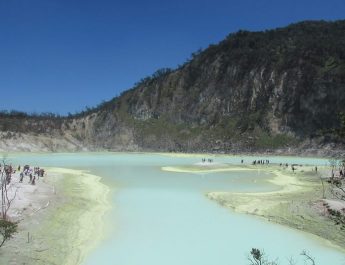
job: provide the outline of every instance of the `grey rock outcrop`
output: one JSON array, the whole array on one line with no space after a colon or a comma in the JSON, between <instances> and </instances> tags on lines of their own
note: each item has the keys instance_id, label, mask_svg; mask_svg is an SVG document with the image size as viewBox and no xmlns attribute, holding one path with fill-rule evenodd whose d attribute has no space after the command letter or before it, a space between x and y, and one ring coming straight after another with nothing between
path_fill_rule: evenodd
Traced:
<instances>
[{"instance_id":1,"label":"grey rock outcrop","mask_svg":"<svg viewBox=\"0 0 345 265\"><path fill-rule=\"evenodd\" d=\"M18 133L45 137L49 135L62 142L50 150L102 150L216 152L249 152L273 150L305 150L309 147L314 150L334 146L340 149L344 148L344 139L335 133L342 125L339 115L345 111L345 21L328 22L320 21L306 21L283 28L261 32L240 31L230 35L223 41L193 55L190 60L175 70L164 69L141 81L132 89L125 92L120 96L102 104L96 108L71 117L48 119L23 117L19 125L9 125L9 121L15 117L0 118L0 131Z\"/></svg>"}]
</instances>

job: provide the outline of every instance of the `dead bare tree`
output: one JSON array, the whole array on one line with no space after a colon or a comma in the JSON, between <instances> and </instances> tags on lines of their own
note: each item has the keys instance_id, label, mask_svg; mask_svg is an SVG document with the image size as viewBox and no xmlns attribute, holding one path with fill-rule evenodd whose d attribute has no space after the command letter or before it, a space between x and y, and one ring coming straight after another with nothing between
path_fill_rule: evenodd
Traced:
<instances>
[{"instance_id":1,"label":"dead bare tree","mask_svg":"<svg viewBox=\"0 0 345 265\"><path fill-rule=\"evenodd\" d=\"M291 256L288 260L288 264L291 265L297 265L297 263Z\"/></svg>"},{"instance_id":2,"label":"dead bare tree","mask_svg":"<svg viewBox=\"0 0 345 265\"><path fill-rule=\"evenodd\" d=\"M248 259L250 263L250 265L277 265L279 264L275 261L270 261L266 259L264 251L259 249L253 248L252 249L249 256L248 255Z\"/></svg>"},{"instance_id":3,"label":"dead bare tree","mask_svg":"<svg viewBox=\"0 0 345 265\"><path fill-rule=\"evenodd\" d=\"M326 189L325 185L324 180L321 174L320 174L316 171L315 170L316 174L317 175L318 175L320 179L322 186L322 199L325 199L326 197Z\"/></svg>"},{"instance_id":4,"label":"dead bare tree","mask_svg":"<svg viewBox=\"0 0 345 265\"><path fill-rule=\"evenodd\" d=\"M6 241L12 238L13 234L17 232L17 222L12 222L8 220L8 216L7 214L16 196L17 192L17 187L13 195L10 199L9 194L9 185L11 180L11 176L12 172L10 167L7 167L6 161L6 157L4 156L0 164L0 178L1 200L1 207L0 230L0 235L2 238L0 241L0 249Z\"/></svg>"},{"instance_id":5,"label":"dead bare tree","mask_svg":"<svg viewBox=\"0 0 345 265\"><path fill-rule=\"evenodd\" d=\"M7 184L5 168L5 159L4 157L1 163L1 184L0 182L1 188L1 215L2 219L6 220L6 216L7 217L5 213L6 213L6 197L5 192L6 194L6 189L5 187Z\"/></svg>"},{"instance_id":6,"label":"dead bare tree","mask_svg":"<svg viewBox=\"0 0 345 265\"><path fill-rule=\"evenodd\" d=\"M332 194L333 198L341 201L345 201L345 159L342 160L339 159L332 161L331 165L332 171L331 176L329 180L330 186L330 193ZM334 221L336 225L340 225L342 229L345 229L345 209L337 210L333 209L330 207L327 208L330 218ZM336 174L337 172L338 170L338 174Z\"/></svg>"},{"instance_id":7,"label":"dead bare tree","mask_svg":"<svg viewBox=\"0 0 345 265\"><path fill-rule=\"evenodd\" d=\"M341 160L337 159L339 160L333 160L332 163L330 162L332 170L330 181L329 181L331 185L331 192L334 197L340 200L345 200L345 181L344 177L345 165L345 160ZM335 175L337 168L339 172L338 176Z\"/></svg>"},{"instance_id":8,"label":"dead bare tree","mask_svg":"<svg viewBox=\"0 0 345 265\"><path fill-rule=\"evenodd\" d=\"M13 234L17 232L17 228L18 224L16 223L0 219L0 235L2 236L2 240L0 240L0 249L6 241L13 237Z\"/></svg>"},{"instance_id":9,"label":"dead bare tree","mask_svg":"<svg viewBox=\"0 0 345 265\"><path fill-rule=\"evenodd\" d=\"M11 179L11 175L12 173L6 162L6 156L4 156L1 162L1 175L0 179L1 197L1 218L4 220L8 220L8 214L7 214L17 194L17 189L16 187L14 193L10 198L9 194L9 191L10 187L9 187Z\"/></svg>"},{"instance_id":10,"label":"dead bare tree","mask_svg":"<svg viewBox=\"0 0 345 265\"><path fill-rule=\"evenodd\" d=\"M305 260L308 261L313 265L315 265L315 258L311 257L304 249L301 253L301 255L305 257Z\"/></svg>"},{"instance_id":11,"label":"dead bare tree","mask_svg":"<svg viewBox=\"0 0 345 265\"><path fill-rule=\"evenodd\" d=\"M332 194L336 199L343 200L345 201L345 185L344 181L340 179L335 179L337 180L332 180L331 185L332 185L332 189L331 190Z\"/></svg>"},{"instance_id":12,"label":"dead bare tree","mask_svg":"<svg viewBox=\"0 0 345 265\"><path fill-rule=\"evenodd\" d=\"M271 261L267 259L265 253L261 250L253 247L248 258L250 265L278 265L278 262L276 261ZM315 265L315 258L312 257L307 251L303 250L301 253L301 255L305 257L305 261L310 262L311 265ZM297 262L291 257L292 258L288 259L288 264L291 265L297 265Z\"/></svg>"}]
</instances>

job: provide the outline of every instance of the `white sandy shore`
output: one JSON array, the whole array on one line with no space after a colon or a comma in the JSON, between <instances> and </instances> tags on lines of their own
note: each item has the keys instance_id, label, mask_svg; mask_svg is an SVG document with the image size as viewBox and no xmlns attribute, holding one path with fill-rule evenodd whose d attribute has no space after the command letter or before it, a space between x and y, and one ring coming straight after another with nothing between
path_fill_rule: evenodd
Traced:
<instances>
[{"instance_id":1,"label":"white sandy shore","mask_svg":"<svg viewBox=\"0 0 345 265\"><path fill-rule=\"evenodd\" d=\"M55 193L55 189L53 184L50 184L46 177L40 178L36 178L36 185L31 185L29 182L29 176L25 176L23 182L19 184L19 172L12 175L12 180L8 187L8 198L13 201L10 208L8 212L8 217L13 221L19 221L23 219L27 216L33 215L37 212L46 208L49 207L50 202L53 198Z\"/></svg>"},{"instance_id":2,"label":"white sandy shore","mask_svg":"<svg viewBox=\"0 0 345 265\"><path fill-rule=\"evenodd\" d=\"M327 203L330 208L338 209L342 209L344 204L335 203L334 200L321 200L322 190L319 177L314 173L305 176L305 172L312 173L312 167L306 167L300 168L294 173L290 170L274 166L267 168L261 168L261 170L274 174L273 178L268 179L268 181L280 187L278 191L247 193L221 192L210 192L206 194L207 197L217 202L223 206L240 213L244 213L262 217L269 221L274 222L313 234L322 239L325 245L344 251L345 247L343 239L344 233L339 227L335 227L333 221L328 218L322 202ZM326 169L322 168L323 172Z\"/></svg>"},{"instance_id":3,"label":"white sandy shore","mask_svg":"<svg viewBox=\"0 0 345 265\"><path fill-rule=\"evenodd\" d=\"M59 168L47 168L47 176L36 181L36 185L28 184L28 176L25 177L23 183L19 183L18 173L13 177L11 188L12 195L17 190L16 197L9 213L12 220L19 221L18 232L2 249L5 254L0 256L0 264L45 264L78 265L82 263L89 252L97 245L104 235L103 215L111 208L108 199L109 188L100 182L101 178L83 171Z\"/></svg>"},{"instance_id":4,"label":"white sandy shore","mask_svg":"<svg viewBox=\"0 0 345 265\"><path fill-rule=\"evenodd\" d=\"M268 181L280 187L280 189L275 191L263 192L240 193L238 192L211 192L207 193L207 197L213 200L216 200L238 212L243 213L259 214L260 215L265 213L269 209L273 207L278 206L282 201L273 198L284 196L282 195L297 192L302 190L304 185L292 174L286 174L278 170L268 170L266 171L274 174L274 178L267 179Z\"/></svg>"},{"instance_id":5,"label":"white sandy shore","mask_svg":"<svg viewBox=\"0 0 345 265\"><path fill-rule=\"evenodd\" d=\"M229 166L225 164L215 164L215 163L208 165L199 165L198 163L190 166L173 167L171 166L162 167L161 170L171 172L193 173L202 173L213 172L242 171L251 171L256 170L258 169L251 168L237 167L233 166Z\"/></svg>"},{"instance_id":6,"label":"white sandy shore","mask_svg":"<svg viewBox=\"0 0 345 265\"><path fill-rule=\"evenodd\" d=\"M267 167L254 167L253 165L252 169L263 171L271 173L274 177L267 180L269 182L280 187L279 190L264 192L253 192L249 193L231 192L208 192L206 196L213 200L225 202L226 201L228 206L238 212L256 214L264 214L267 210L280 204L282 202L278 199L275 199L283 196L300 192L305 192L313 188L314 184L311 183L307 184L299 180L297 176L287 169L278 168L277 166ZM310 169L305 166L304 170Z\"/></svg>"},{"instance_id":7,"label":"white sandy shore","mask_svg":"<svg viewBox=\"0 0 345 265\"><path fill-rule=\"evenodd\" d=\"M104 237L104 229L103 218L105 214L110 208L110 204L108 200L109 188L100 182L101 177L84 172L84 171L60 168L51 168L48 170L54 173L65 175L65 177L71 177L75 179L76 186L71 189L74 194L69 195L72 200L77 196L78 198L87 202L84 209L79 204L77 208L81 209L80 214L77 219L73 219L71 223L72 227L70 229L75 231L75 236L69 240L71 250L66 257L64 265L77 265L82 264L86 256Z\"/></svg>"}]
</instances>

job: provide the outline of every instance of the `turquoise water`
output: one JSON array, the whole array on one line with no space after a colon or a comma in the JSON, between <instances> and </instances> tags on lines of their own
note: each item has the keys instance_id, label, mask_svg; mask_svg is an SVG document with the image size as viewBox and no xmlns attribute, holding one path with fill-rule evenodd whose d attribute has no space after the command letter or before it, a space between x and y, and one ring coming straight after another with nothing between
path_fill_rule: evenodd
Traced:
<instances>
[{"instance_id":1,"label":"turquoise water","mask_svg":"<svg viewBox=\"0 0 345 265\"><path fill-rule=\"evenodd\" d=\"M15 164L24 162L34 165L85 169L103 177L103 182L114 189L111 199L114 206L107 218L108 233L105 239L88 257L84 265L108 264L131 265L221 265L229 264L238 265L248 264L247 255L252 247L264 249L268 256L272 258L279 257L280 264L288 264L287 259L292 256L301 264L305 264L299 253L303 250L307 250L315 257L318 265L340 265L345 263L345 255L335 249L329 247L322 241L308 234L271 223L255 217L235 213L207 199L203 194L208 191L238 191L252 192L274 190L278 188L265 181L270 175L259 171L252 171L205 173L178 173L161 171L161 166L172 166L191 165L200 161L202 157L174 157L165 155L153 154L88 153L84 154L50 154L46 155L24 154L12 155L8 158ZM288 157L269 157L271 163L293 163L313 165L325 165L329 161L321 159ZM259 157L217 156L213 158L215 162L238 164L243 157L246 164Z\"/></svg>"}]
</instances>

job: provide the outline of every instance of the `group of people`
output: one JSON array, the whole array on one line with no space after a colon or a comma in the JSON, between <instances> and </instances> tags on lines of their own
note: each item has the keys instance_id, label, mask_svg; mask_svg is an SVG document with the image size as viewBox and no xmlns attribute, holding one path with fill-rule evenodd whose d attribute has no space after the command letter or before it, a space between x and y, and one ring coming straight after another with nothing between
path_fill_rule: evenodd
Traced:
<instances>
[{"instance_id":1,"label":"group of people","mask_svg":"<svg viewBox=\"0 0 345 265\"><path fill-rule=\"evenodd\" d=\"M28 165L23 166L25 167L18 166L17 169L18 170L14 169L12 165L0 165L0 176L4 176L7 186L11 182L13 174L15 174L17 171L20 172L19 178L19 182L22 183L24 179L25 175L29 177L29 184L34 185L36 184L36 178L38 181L39 177L44 177L45 173L45 170L39 167L36 167L32 168Z\"/></svg>"},{"instance_id":2,"label":"group of people","mask_svg":"<svg viewBox=\"0 0 345 265\"><path fill-rule=\"evenodd\" d=\"M210 159L202 158L202 163L206 163L206 160L208 163L212 163L213 161L213 159Z\"/></svg>"},{"instance_id":3,"label":"group of people","mask_svg":"<svg viewBox=\"0 0 345 265\"><path fill-rule=\"evenodd\" d=\"M252 165L258 165L256 164L262 165L267 164L267 165L271 162L267 159L263 160L265 159L261 159L259 160L254 160L252 163ZM243 159L241 162L243 163Z\"/></svg>"},{"instance_id":4,"label":"group of people","mask_svg":"<svg viewBox=\"0 0 345 265\"><path fill-rule=\"evenodd\" d=\"M343 168L339 168L339 169L336 175L335 172L336 171L333 167L332 172L332 178L334 178L336 176L342 179L344 179L345 177L345 171ZM270 160L268 159L256 159L251 162L252 165L268 165L270 164ZM284 168L285 169L289 168L290 165L291 167L291 169L294 173L299 165L300 167L303 165L295 164L283 163L279 163L279 166ZM206 163L207 162L209 163L213 163L213 159L207 158L209 159L203 158L202 159L202 163ZM318 168L316 165L312 170L316 172L317 173L318 172ZM241 159L241 164L244 164L244 159Z\"/></svg>"},{"instance_id":5,"label":"group of people","mask_svg":"<svg viewBox=\"0 0 345 265\"><path fill-rule=\"evenodd\" d=\"M12 165L6 165L2 166L0 163L0 175L5 177L6 184L8 185L11 181L13 172L15 173L15 169L14 171Z\"/></svg>"},{"instance_id":6,"label":"group of people","mask_svg":"<svg viewBox=\"0 0 345 265\"><path fill-rule=\"evenodd\" d=\"M37 184L36 183L36 176L38 181L39 177L44 177L45 171L45 170L39 167L36 167L32 168L28 165L23 166L23 170L20 174L20 178L19 182L22 183L25 176L29 176L29 183L33 185ZM18 169L19 172L21 170L21 166L19 164Z\"/></svg>"},{"instance_id":7,"label":"group of people","mask_svg":"<svg viewBox=\"0 0 345 265\"><path fill-rule=\"evenodd\" d=\"M268 159L260 159L256 160L253 160L251 164L254 165L268 165L270 164L270 160ZM280 168L281 167L288 168L289 166L289 164L287 163L279 163ZM299 165L297 164L291 164L291 169L294 173L296 169L296 167ZM245 163L244 162L243 158L241 161L241 164ZM316 172L317 171L317 167L315 167ZM301 166L300 164L299 166Z\"/></svg>"},{"instance_id":8,"label":"group of people","mask_svg":"<svg viewBox=\"0 0 345 265\"><path fill-rule=\"evenodd\" d=\"M252 164L254 165L259 164L266 164L266 165L270 164L270 160L266 159L267 160L254 160ZM291 164L291 169L294 173L295 171L297 166L303 166L301 165L295 164ZM289 167L289 164L287 163L279 163L279 166L285 168L285 169ZM317 171L317 167L315 167L316 172Z\"/></svg>"}]
</instances>

